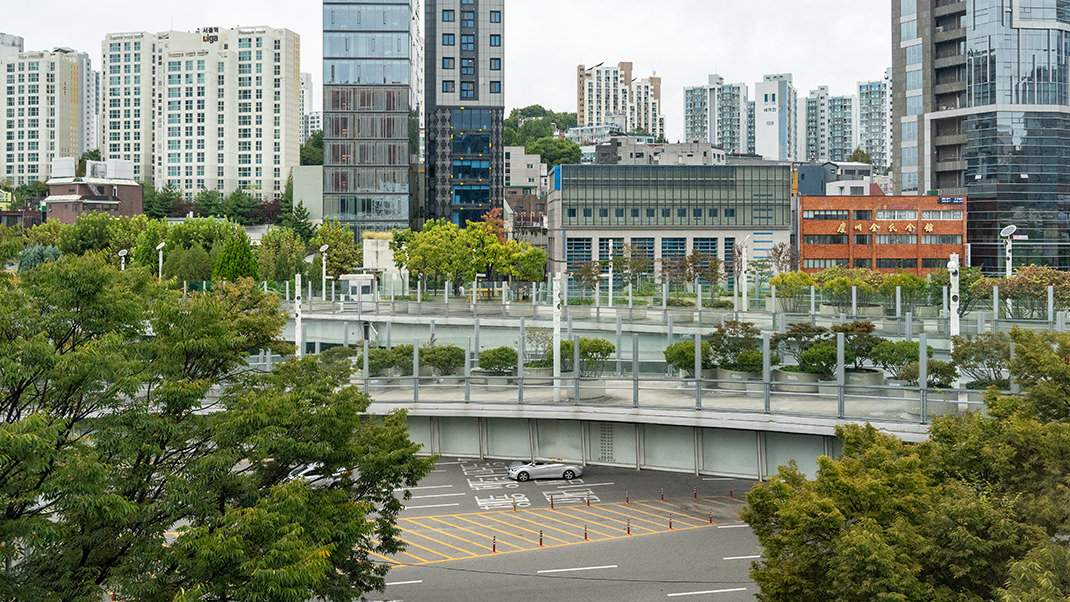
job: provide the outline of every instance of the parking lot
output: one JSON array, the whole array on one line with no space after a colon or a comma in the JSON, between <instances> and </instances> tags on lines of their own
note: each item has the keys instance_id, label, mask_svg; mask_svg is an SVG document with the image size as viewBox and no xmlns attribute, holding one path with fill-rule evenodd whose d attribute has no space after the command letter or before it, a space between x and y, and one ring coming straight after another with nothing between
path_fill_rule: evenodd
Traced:
<instances>
[{"instance_id":1,"label":"parking lot","mask_svg":"<svg viewBox=\"0 0 1070 602\"><path fill-rule=\"evenodd\" d=\"M443 459L436 466L435 471L415 487L399 522L408 549L397 557L380 559L395 565L412 566L505 554L696 529L735 528L741 526L738 516L744 494L753 485L749 481L617 468L587 467L582 477L571 480L542 480L519 483L507 477L507 461Z\"/></svg>"}]
</instances>

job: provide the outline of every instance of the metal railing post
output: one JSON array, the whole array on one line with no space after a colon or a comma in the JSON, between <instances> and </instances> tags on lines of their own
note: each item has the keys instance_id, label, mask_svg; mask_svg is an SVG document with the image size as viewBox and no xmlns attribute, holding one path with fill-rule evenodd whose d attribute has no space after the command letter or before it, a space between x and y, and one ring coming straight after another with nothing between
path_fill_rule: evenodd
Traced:
<instances>
[{"instance_id":1,"label":"metal railing post","mask_svg":"<svg viewBox=\"0 0 1070 602\"><path fill-rule=\"evenodd\" d=\"M845 416L845 342L844 333L839 332L836 334L837 348L837 360L836 377L838 401L837 408L838 418L843 419Z\"/></svg>"},{"instance_id":2,"label":"metal railing post","mask_svg":"<svg viewBox=\"0 0 1070 602\"><path fill-rule=\"evenodd\" d=\"M633 407L638 409L639 405L639 335L636 333L632 333L632 370L633 392Z\"/></svg>"},{"instance_id":3,"label":"metal railing post","mask_svg":"<svg viewBox=\"0 0 1070 602\"><path fill-rule=\"evenodd\" d=\"M762 371L764 402L764 410L766 414L771 414L771 334L765 331L762 335L762 356L763 364Z\"/></svg>"}]
</instances>

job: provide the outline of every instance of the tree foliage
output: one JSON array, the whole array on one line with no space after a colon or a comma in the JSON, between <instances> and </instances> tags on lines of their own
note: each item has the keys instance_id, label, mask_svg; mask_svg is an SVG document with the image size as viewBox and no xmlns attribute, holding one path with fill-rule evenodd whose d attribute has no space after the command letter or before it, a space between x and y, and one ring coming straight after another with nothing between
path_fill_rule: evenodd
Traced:
<instances>
[{"instance_id":1,"label":"tree foliage","mask_svg":"<svg viewBox=\"0 0 1070 602\"><path fill-rule=\"evenodd\" d=\"M316 130L310 134L307 140L300 148L300 165L323 165L323 134L322 130Z\"/></svg>"},{"instance_id":2,"label":"tree foliage","mask_svg":"<svg viewBox=\"0 0 1070 602\"><path fill-rule=\"evenodd\" d=\"M57 247L49 245L35 244L26 247L22 252L19 258L18 265L18 269L19 273L26 272L35 268L44 263L57 260L60 256L60 252Z\"/></svg>"},{"instance_id":3,"label":"tree foliage","mask_svg":"<svg viewBox=\"0 0 1070 602\"><path fill-rule=\"evenodd\" d=\"M851 162L866 163L872 165L873 161L869 153L860 147L854 150L852 154L847 161Z\"/></svg>"},{"instance_id":4,"label":"tree foliage","mask_svg":"<svg viewBox=\"0 0 1070 602\"><path fill-rule=\"evenodd\" d=\"M0 598L7 600L99 601L106 590L130 601L351 600L383 587L386 569L375 557L396 553L402 545L394 525L401 506L394 489L413 486L431 468L408 439L403 413L373 420L364 414L370 400L350 385L351 358L341 351L281 364L270 374L249 373L246 361L249 350L267 348L282 354L293 348L277 340L286 319L275 296L261 293L251 281L238 281L209 293L186 297L155 282L146 269L121 272L92 256L64 256L16 279L0 280L0 408L6 420L0 425L0 499L4 517L0 531ZM285 477L297 466L320 464L326 473L354 469L334 485L316 488ZM206 401L206 393L219 384L217 401Z\"/></svg>"},{"instance_id":5,"label":"tree foliage","mask_svg":"<svg viewBox=\"0 0 1070 602\"><path fill-rule=\"evenodd\" d=\"M295 274L305 274L307 264L303 261L306 254L306 248L304 244L290 228L270 227L254 251L254 255L259 268L261 278L278 282L286 282L292 279Z\"/></svg>"},{"instance_id":6,"label":"tree foliage","mask_svg":"<svg viewBox=\"0 0 1070 602\"><path fill-rule=\"evenodd\" d=\"M233 281L243 278L250 278L254 280L258 278L258 267L248 238L243 231L241 235L232 237L225 242L219 255L216 260L212 273L213 280Z\"/></svg>"},{"instance_id":7,"label":"tree foliage","mask_svg":"<svg viewBox=\"0 0 1070 602\"><path fill-rule=\"evenodd\" d=\"M573 141L563 138L544 137L527 144L525 148L527 153L539 155L542 163L546 164L549 168L564 164L579 164L582 159L582 152L579 146Z\"/></svg>"},{"instance_id":8,"label":"tree foliage","mask_svg":"<svg viewBox=\"0 0 1070 602\"><path fill-rule=\"evenodd\" d=\"M357 244L352 230L337 220L328 218L322 225L317 228L315 237L311 241L309 245L313 250L317 250L325 244L330 246L326 253L327 259L327 274L336 278L344 274L351 274L362 265L362 249ZM319 277L317 272L313 277Z\"/></svg>"}]
</instances>

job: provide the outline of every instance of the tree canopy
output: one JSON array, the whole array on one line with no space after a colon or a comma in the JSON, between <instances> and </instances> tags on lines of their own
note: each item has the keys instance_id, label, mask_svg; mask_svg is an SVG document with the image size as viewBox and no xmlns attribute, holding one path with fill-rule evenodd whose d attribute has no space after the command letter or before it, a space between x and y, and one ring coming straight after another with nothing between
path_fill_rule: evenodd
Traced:
<instances>
[{"instance_id":1,"label":"tree canopy","mask_svg":"<svg viewBox=\"0 0 1070 602\"><path fill-rule=\"evenodd\" d=\"M352 358L344 349L277 365L272 373L251 372L246 362L250 350L269 348L285 355L293 348L277 339L286 319L275 296L263 293L249 279L188 296L156 282L148 268L117 270L98 255L65 255L16 277L0 277L0 410L6 418L0 425L0 507L0 599L98 602L108 590L129 601L352 600L383 587L386 567L374 559L401 549L395 524L401 506L394 489L414 486L430 469L430 460L415 457L418 447L408 440L403 412L376 419L365 415L370 399L350 385ZM321 465L325 474L348 470L336 484L318 488L286 477L296 466Z\"/></svg>"},{"instance_id":2,"label":"tree canopy","mask_svg":"<svg viewBox=\"0 0 1070 602\"><path fill-rule=\"evenodd\" d=\"M986 396L987 417L979 412L936 418L930 429L930 441L911 445L868 426L850 425L837 430L844 448L840 459L820 458L818 473L808 480L793 463L747 495L749 506L741 515L754 529L763 548L763 561L753 564L752 575L761 588L759 599L768 602L805 600L862 601L876 600L980 602L986 600L1066 600L1070 593L1070 553L1064 536L1070 528L1070 429L1070 334L1014 330L1011 335L1018 349L1010 370L1025 392L1023 397Z\"/></svg>"},{"instance_id":3,"label":"tree canopy","mask_svg":"<svg viewBox=\"0 0 1070 602\"><path fill-rule=\"evenodd\" d=\"M483 273L493 278L516 278L528 281L537 281L543 278L547 261L546 253L529 244L499 237L494 220L468 223L464 230L445 219L427 221L421 231L395 231L391 245L398 270L404 269L414 276L429 277L440 281L452 281L455 285L475 279L477 274Z\"/></svg>"},{"instance_id":4,"label":"tree canopy","mask_svg":"<svg viewBox=\"0 0 1070 602\"><path fill-rule=\"evenodd\" d=\"M299 156L301 165L323 165L323 134L322 130L316 130L310 134L307 140L300 148L300 152Z\"/></svg>"}]
</instances>

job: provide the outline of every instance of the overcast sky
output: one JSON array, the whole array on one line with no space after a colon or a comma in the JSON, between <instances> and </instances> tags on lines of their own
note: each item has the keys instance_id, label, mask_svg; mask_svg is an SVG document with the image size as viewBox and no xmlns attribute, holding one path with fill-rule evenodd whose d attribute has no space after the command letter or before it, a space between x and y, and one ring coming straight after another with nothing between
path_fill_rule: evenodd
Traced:
<instances>
[{"instance_id":1,"label":"overcast sky","mask_svg":"<svg viewBox=\"0 0 1070 602\"><path fill-rule=\"evenodd\" d=\"M656 73L663 78L663 111L670 140L682 138L683 86L705 84L708 73L720 73L727 81L754 84L766 73L791 72L801 97L819 85L828 84L833 94L852 94L857 81L881 78L891 61L890 5L888 0L506 0L506 104L508 108L538 104L559 111L575 111L575 65L633 61L637 78ZM204 26L264 25L290 28L302 36L302 71L312 72L318 90L321 83L321 2L314 0L183 0L174 3L156 0L35 0L6 11L0 31L25 37L27 51L66 46L90 52L95 68L100 68L100 44L106 32L192 30Z\"/></svg>"}]
</instances>

